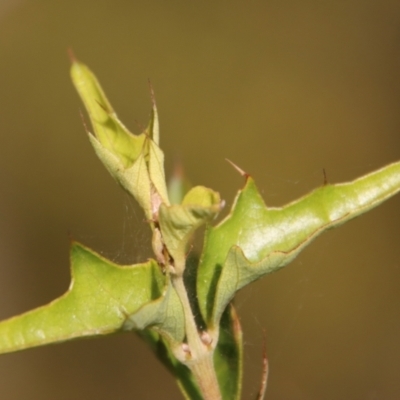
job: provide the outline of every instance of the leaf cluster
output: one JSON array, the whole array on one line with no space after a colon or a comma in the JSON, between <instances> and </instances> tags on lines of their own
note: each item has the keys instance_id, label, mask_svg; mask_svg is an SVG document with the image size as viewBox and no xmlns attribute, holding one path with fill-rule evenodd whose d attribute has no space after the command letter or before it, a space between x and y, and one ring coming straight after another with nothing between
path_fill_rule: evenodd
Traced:
<instances>
[{"instance_id":1,"label":"leaf cluster","mask_svg":"<svg viewBox=\"0 0 400 400\"><path fill-rule=\"evenodd\" d=\"M0 322L0 354L73 339L129 331L136 332L147 341L158 357L174 375L185 397L192 399L239 399L241 394L242 360L242 334L238 317L232 303L236 293L250 283L287 265L313 240L325 230L338 226L380 204L400 190L400 163L394 163L349 183L336 185L324 184L309 194L281 208L270 208L266 206L251 176L242 172L246 184L238 193L231 209L223 221L215 226L214 221L224 204L217 192L201 185L178 194L186 184L181 176L175 177L174 185L168 193L164 170L164 154L159 145L159 120L154 94L149 124L144 131L137 135L129 131L118 118L95 76L83 63L73 60L70 75L90 117L92 131L85 129L97 155L115 180L140 204L151 227L154 258L140 264L120 266L78 243L71 244L71 283L67 292L49 304L10 319ZM190 246L193 235L201 225L206 225L203 248L199 257L190 256Z\"/></svg>"}]
</instances>

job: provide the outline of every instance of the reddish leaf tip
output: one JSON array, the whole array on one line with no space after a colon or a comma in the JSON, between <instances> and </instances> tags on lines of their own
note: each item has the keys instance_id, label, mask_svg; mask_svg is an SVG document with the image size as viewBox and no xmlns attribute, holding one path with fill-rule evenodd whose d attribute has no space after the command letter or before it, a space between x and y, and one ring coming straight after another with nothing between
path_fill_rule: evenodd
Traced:
<instances>
[{"instance_id":1,"label":"reddish leaf tip","mask_svg":"<svg viewBox=\"0 0 400 400\"><path fill-rule=\"evenodd\" d=\"M323 173L323 186L329 185L327 184L330 182L328 182L326 170L325 168L322 169Z\"/></svg>"},{"instance_id":2,"label":"reddish leaf tip","mask_svg":"<svg viewBox=\"0 0 400 400\"><path fill-rule=\"evenodd\" d=\"M71 47L68 47L67 51L69 59L72 64L77 62L78 61Z\"/></svg>"},{"instance_id":3,"label":"reddish leaf tip","mask_svg":"<svg viewBox=\"0 0 400 400\"><path fill-rule=\"evenodd\" d=\"M240 175L246 178L250 176L248 173L243 170L230 160L227 158L225 158L226 161L238 172L239 172Z\"/></svg>"}]
</instances>

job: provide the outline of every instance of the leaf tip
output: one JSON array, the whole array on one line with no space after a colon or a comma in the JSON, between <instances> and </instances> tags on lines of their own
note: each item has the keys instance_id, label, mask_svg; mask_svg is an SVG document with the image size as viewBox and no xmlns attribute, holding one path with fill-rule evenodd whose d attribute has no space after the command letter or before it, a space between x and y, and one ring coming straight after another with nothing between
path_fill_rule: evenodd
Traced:
<instances>
[{"instance_id":1,"label":"leaf tip","mask_svg":"<svg viewBox=\"0 0 400 400\"><path fill-rule=\"evenodd\" d=\"M323 186L327 186L329 183L328 181L326 169L323 166L322 170L323 174Z\"/></svg>"},{"instance_id":2,"label":"leaf tip","mask_svg":"<svg viewBox=\"0 0 400 400\"><path fill-rule=\"evenodd\" d=\"M249 174L243 170L238 166L230 160L227 158L224 159L239 173L239 174L247 179L250 175L251 174Z\"/></svg>"},{"instance_id":3,"label":"leaf tip","mask_svg":"<svg viewBox=\"0 0 400 400\"><path fill-rule=\"evenodd\" d=\"M67 49L67 53L70 60L71 64L74 64L78 62L78 61L72 49L72 47L68 47Z\"/></svg>"}]
</instances>

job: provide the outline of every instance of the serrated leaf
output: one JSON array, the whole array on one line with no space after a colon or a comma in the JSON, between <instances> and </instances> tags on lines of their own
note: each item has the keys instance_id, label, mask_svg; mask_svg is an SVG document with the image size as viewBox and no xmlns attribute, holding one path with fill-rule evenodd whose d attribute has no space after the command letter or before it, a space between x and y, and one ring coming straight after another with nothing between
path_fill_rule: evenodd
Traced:
<instances>
[{"instance_id":1,"label":"serrated leaf","mask_svg":"<svg viewBox=\"0 0 400 400\"><path fill-rule=\"evenodd\" d=\"M145 134L137 135L132 134L122 123L118 118L96 77L87 66L76 61L72 63L71 74L72 80L83 102L91 120L95 135L100 144L110 152L116 156L123 166L126 168L133 164L142 151L146 136Z\"/></svg>"},{"instance_id":2,"label":"serrated leaf","mask_svg":"<svg viewBox=\"0 0 400 400\"><path fill-rule=\"evenodd\" d=\"M397 193L400 189L400 163L394 163L349 183L334 185L327 184L317 189L304 197L281 208L270 208L266 207L251 177L248 177L244 189L240 191L228 217L215 227L210 227L206 233L205 243L200 263L197 285L199 302L204 319L212 326L217 327L221 314L237 290L266 274L277 270L293 260L302 249L321 233L327 229L335 227L369 210Z\"/></svg>"},{"instance_id":3,"label":"serrated leaf","mask_svg":"<svg viewBox=\"0 0 400 400\"><path fill-rule=\"evenodd\" d=\"M62 296L49 304L10 319L0 322L0 353L5 353L42 345L74 339L80 337L103 335L115 332L122 329L128 317L138 311L145 305L161 297L165 289L165 278L156 262L152 260L145 263L128 266L119 266L109 261L87 248L77 243L73 243L71 250L71 268L72 278L69 290Z\"/></svg>"},{"instance_id":4,"label":"serrated leaf","mask_svg":"<svg viewBox=\"0 0 400 400\"><path fill-rule=\"evenodd\" d=\"M130 132L119 120L97 79L88 67L78 61L74 61L71 68L71 74L72 80L88 112L94 131L94 135L89 133L89 138L97 155L115 180L129 193L134 196L144 210L147 218L152 221L157 216L158 208L161 203L169 204L168 196L165 182L164 165L164 156L159 146L159 126L157 109L154 100L150 121L148 126L143 133L136 135Z\"/></svg>"}]
</instances>

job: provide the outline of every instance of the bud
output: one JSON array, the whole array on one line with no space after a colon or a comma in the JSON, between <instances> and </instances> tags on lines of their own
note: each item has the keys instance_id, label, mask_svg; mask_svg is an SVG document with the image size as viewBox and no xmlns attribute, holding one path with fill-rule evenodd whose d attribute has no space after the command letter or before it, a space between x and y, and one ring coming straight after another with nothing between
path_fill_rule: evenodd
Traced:
<instances>
[{"instance_id":1,"label":"bud","mask_svg":"<svg viewBox=\"0 0 400 400\"><path fill-rule=\"evenodd\" d=\"M189 242L195 230L202 225L212 221L218 215L224 204L218 193L208 188L201 186L196 186L189 191L184 197L181 204L176 204L169 206L162 204L159 211L159 223L163 240L169 254L174 260L175 273L182 274L185 267L185 260Z\"/></svg>"},{"instance_id":2,"label":"bud","mask_svg":"<svg viewBox=\"0 0 400 400\"><path fill-rule=\"evenodd\" d=\"M73 59L71 70L72 80L82 100L89 115L94 133L88 132L90 141L96 153L115 180L129 193L134 196L144 210L147 218L154 221L158 219L158 210L161 204L169 205L164 172L164 155L159 146L159 128L157 108L153 96L153 103L150 121L148 127L139 135L132 134L118 118L102 89L97 79L87 66Z\"/></svg>"}]
</instances>

